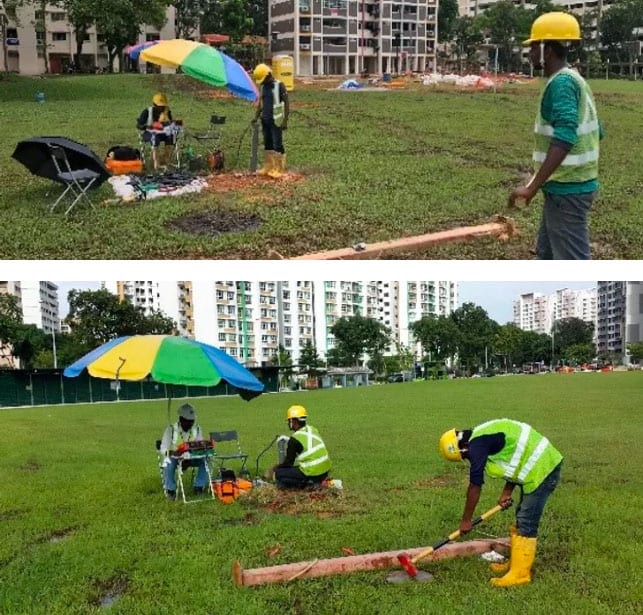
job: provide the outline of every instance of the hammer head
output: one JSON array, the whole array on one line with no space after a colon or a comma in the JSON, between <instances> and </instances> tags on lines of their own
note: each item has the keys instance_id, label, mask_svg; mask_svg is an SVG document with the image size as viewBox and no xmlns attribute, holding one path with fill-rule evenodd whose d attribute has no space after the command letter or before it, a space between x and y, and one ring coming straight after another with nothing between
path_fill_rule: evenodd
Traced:
<instances>
[{"instance_id":1,"label":"hammer head","mask_svg":"<svg viewBox=\"0 0 643 615\"><path fill-rule=\"evenodd\" d=\"M402 554L397 555L397 559L410 577L416 577L418 573L418 569L414 565L408 555L402 553Z\"/></svg>"}]
</instances>

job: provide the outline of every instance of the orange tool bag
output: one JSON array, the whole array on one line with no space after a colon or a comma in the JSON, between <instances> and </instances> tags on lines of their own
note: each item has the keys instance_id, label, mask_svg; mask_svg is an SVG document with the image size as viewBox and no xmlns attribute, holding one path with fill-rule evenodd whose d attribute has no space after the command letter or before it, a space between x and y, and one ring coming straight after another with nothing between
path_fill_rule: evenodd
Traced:
<instances>
[{"instance_id":1,"label":"orange tool bag","mask_svg":"<svg viewBox=\"0 0 643 615\"><path fill-rule=\"evenodd\" d=\"M143 165L140 150L127 146L114 146L108 150L105 160L105 165L112 175L118 175L135 173L139 174L143 172Z\"/></svg>"},{"instance_id":2,"label":"orange tool bag","mask_svg":"<svg viewBox=\"0 0 643 615\"><path fill-rule=\"evenodd\" d=\"M235 474L233 470L223 469L220 473L220 478L213 482L213 489L218 499L225 504L230 504L238 499L240 492L244 491L248 491L252 489L252 482L241 478L236 478Z\"/></svg>"}]
</instances>

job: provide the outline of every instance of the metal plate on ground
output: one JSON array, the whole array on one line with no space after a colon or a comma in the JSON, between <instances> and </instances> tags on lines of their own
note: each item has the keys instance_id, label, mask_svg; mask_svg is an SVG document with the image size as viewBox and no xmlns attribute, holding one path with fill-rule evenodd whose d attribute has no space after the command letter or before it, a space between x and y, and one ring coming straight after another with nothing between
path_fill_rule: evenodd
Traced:
<instances>
[{"instance_id":1,"label":"metal plate on ground","mask_svg":"<svg viewBox=\"0 0 643 615\"><path fill-rule=\"evenodd\" d=\"M432 581L434 577L431 573L419 570L415 576L410 576L404 569L390 573L386 578L387 582L392 583L422 582Z\"/></svg>"}]
</instances>

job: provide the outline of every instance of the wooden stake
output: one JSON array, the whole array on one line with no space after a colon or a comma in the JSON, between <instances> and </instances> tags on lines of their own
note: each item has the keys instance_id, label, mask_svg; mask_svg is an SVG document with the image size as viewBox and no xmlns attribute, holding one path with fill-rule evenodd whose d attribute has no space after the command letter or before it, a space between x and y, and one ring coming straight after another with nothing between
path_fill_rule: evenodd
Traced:
<instances>
[{"instance_id":1,"label":"wooden stake","mask_svg":"<svg viewBox=\"0 0 643 615\"><path fill-rule=\"evenodd\" d=\"M354 247L314 253L295 257L291 260L318 260L373 259L400 252L424 250L436 246L454 242L471 240L479 237L494 236L500 240L505 241L519 233L512 219L500 216L493 222L481 225L462 227L450 230L369 244L358 244ZM273 258L284 258L274 250L269 256Z\"/></svg>"},{"instance_id":2,"label":"wooden stake","mask_svg":"<svg viewBox=\"0 0 643 615\"><path fill-rule=\"evenodd\" d=\"M268 567L243 570L239 561L234 561L232 569L232 576L236 586L246 586L288 582L295 579L344 574L360 571L400 567L397 555L406 554L413 557L427 550L422 547L400 551L393 551L300 562ZM509 547L509 538L477 540L448 544L433 553L427 560L437 560L483 553L497 548L501 549Z\"/></svg>"}]
</instances>

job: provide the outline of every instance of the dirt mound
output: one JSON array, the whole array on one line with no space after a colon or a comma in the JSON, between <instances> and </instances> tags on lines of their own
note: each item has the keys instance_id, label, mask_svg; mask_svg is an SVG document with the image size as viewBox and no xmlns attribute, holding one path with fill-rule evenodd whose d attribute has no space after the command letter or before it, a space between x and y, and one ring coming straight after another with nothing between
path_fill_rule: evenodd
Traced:
<instances>
[{"instance_id":1,"label":"dirt mound","mask_svg":"<svg viewBox=\"0 0 643 615\"><path fill-rule=\"evenodd\" d=\"M264 221L258 216L251 213L236 211L211 210L200 212L193 212L177 218L167 224L168 228L195 235L216 236L223 234L257 230Z\"/></svg>"}]
</instances>

